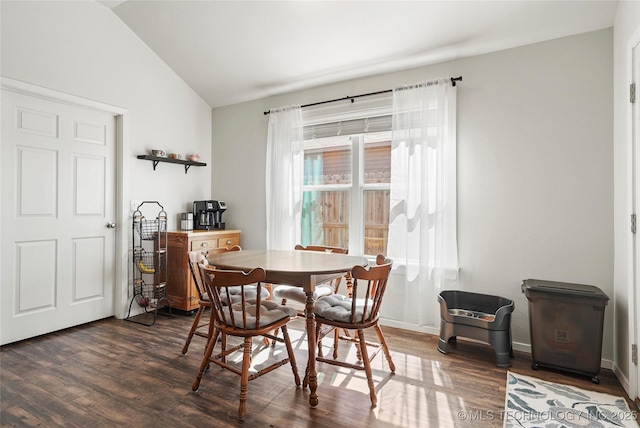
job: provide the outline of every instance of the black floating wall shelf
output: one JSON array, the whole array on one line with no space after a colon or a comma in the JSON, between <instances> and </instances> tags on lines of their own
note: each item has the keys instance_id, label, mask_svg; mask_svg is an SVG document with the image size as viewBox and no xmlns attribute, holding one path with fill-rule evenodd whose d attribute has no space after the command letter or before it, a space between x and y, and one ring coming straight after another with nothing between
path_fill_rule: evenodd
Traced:
<instances>
[{"instance_id":1,"label":"black floating wall shelf","mask_svg":"<svg viewBox=\"0 0 640 428\"><path fill-rule=\"evenodd\" d=\"M185 169L185 175L191 166L206 166L206 163L201 162L170 158L153 156L149 155L138 155L137 158L139 159L148 160L153 162L153 170L155 171L158 163L161 162L172 163L184 165Z\"/></svg>"}]
</instances>

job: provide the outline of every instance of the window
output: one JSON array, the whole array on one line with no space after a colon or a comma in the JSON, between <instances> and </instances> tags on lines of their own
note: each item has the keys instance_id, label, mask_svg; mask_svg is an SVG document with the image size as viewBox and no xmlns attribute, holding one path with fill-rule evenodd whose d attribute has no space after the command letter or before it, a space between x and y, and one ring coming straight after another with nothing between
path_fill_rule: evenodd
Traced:
<instances>
[{"instance_id":1,"label":"window","mask_svg":"<svg viewBox=\"0 0 640 428\"><path fill-rule=\"evenodd\" d=\"M304 171L301 228L303 245L325 245L349 248L350 252L368 255L386 254L389 220L391 137L391 131L378 131L305 139L304 144Z\"/></svg>"}]
</instances>

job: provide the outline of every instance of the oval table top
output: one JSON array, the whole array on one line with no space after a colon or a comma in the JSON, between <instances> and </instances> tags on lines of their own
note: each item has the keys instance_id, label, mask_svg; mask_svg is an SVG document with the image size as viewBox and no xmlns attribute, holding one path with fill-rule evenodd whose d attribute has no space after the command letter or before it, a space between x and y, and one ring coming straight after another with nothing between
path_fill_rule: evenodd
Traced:
<instances>
[{"instance_id":1,"label":"oval table top","mask_svg":"<svg viewBox=\"0 0 640 428\"><path fill-rule=\"evenodd\" d=\"M241 250L208 255L208 261L219 268L245 270L260 267L264 268L267 272L310 275L340 273L348 271L357 265L365 266L369 263L365 257L326 252L293 250Z\"/></svg>"}]
</instances>

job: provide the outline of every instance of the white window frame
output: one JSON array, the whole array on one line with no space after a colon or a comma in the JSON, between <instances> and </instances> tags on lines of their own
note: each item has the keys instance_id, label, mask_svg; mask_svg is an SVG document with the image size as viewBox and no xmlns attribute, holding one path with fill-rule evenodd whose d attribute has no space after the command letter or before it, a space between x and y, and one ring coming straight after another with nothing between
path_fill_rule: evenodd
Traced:
<instances>
[{"instance_id":1,"label":"white window frame","mask_svg":"<svg viewBox=\"0 0 640 428\"><path fill-rule=\"evenodd\" d=\"M365 222L364 201L365 191L374 190L390 190L390 183L364 183L364 141L366 132L363 132L349 135L351 139L351 184L325 184L303 185L302 192L317 191L345 191L349 192L349 247L348 249L351 254L364 254ZM375 256L375 254L365 254L368 256Z\"/></svg>"},{"instance_id":2,"label":"white window frame","mask_svg":"<svg viewBox=\"0 0 640 428\"><path fill-rule=\"evenodd\" d=\"M352 144L352 181L350 185L344 184L313 185L303 186L302 192L314 190L320 191L345 190L350 190L349 235L349 253L354 254L364 254L364 233L365 225L363 208L364 200L364 190L390 189L390 184L373 183L364 185L364 168L360 168L364 158L364 144L362 136L369 126L375 127L374 123L388 123L388 129L371 129L371 133L380 130L391 130L391 117L393 109L391 92L356 99L351 101L328 103L303 109L303 122L305 130L321 127L327 124L337 124L338 132L358 138L357 144ZM364 122L364 130L354 132L350 129L346 132L348 128L347 123L360 120ZM312 136L316 133L311 131ZM322 138L322 134L317 137ZM358 221L354 222L357 217Z\"/></svg>"}]
</instances>

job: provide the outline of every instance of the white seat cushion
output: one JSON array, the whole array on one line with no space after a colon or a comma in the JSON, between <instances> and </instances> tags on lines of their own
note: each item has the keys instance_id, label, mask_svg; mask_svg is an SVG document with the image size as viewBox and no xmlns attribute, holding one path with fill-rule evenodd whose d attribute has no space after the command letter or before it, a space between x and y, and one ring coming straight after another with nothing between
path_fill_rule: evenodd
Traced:
<instances>
[{"instance_id":1,"label":"white seat cushion","mask_svg":"<svg viewBox=\"0 0 640 428\"><path fill-rule=\"evenodd\" d=\"M314 313L318 316L326 319L344 322L351 322L351 313L352 299L349 298L340 294L333 294L333 295L322 297L316 301ZM359 323L362 319L365 303L365 299L356 299L356 314L355 321ZM373 301L368 299L367 308L367 312L370 313Z\"/></svg>"},{"instance_id":2,"label":"white seat cushion","mask_svg":"<svg viewBox=\"0 0 640 428\"><path fill-rule=\"evenodd\" d=\"M230 293L232 303L236 303L241 301L240 290L241 290L240 285L236 287L229 287L229 295ZM245 286L245 290L244 294L246 299L256 299L256 286ZM267 300L270 295L268 290L264 286L261 290L261 295L262 299ZM226 297L226 289L221 289L221 297L223 300L223 304L228 304L228 300ZM203 301L209 301L208 293L203 293Z\"/></svg>"},{"instance_id":3,"label":"white seat cushion","mask_svg":"<svg viewBox=\"0 0 640 428\"><path fill-rule=\"evenodd\" d=\"M301 287L286 285L279 285L273 289L273 295L274 299L284 299L296 301L300 303L306 303L306 295ZM321 297L333 294L333 290L330 286L324 285L318 285L313 295L314 301Z\"/></svg>"},{"instance_id":4,"label":"white seat cushion","mask_svg":"<svg viewBox=\"0 0 640 428\"><path fill-rule=\"evenodd\" d=\"M240 286L236 287L229 287L229 293L232 303L237 303L241 302L241 287ZM256 299L257 286L248 285L250 286L245 286L244 294L246 299ZM265 287L261 287L261 297L265 302L270 296L269 291ZM228 300L226 297L226 289L221 289L221 296L226 304L228 304Z\"/></svg>"},{"instance_id":5,"label":"white seat cushion","mask_svg":"<svg viewBox=\"0 0 640 428\"><path fill-rule=\"evenodd\" d=\"M297 311L293 308L278 304L272 301L261 301L260 322L261 328L283 319L297 316ZM247 326L243 325L243 318L242 305L236 302L229 307L224 307L227 324L231 326L231 318L229 312L230 308L233 312L235 327L241 328L252 329L256 329L256 317L257 305L255 300L248 300L245 308L247 321Z\"/></svg>"}]
</instances>

